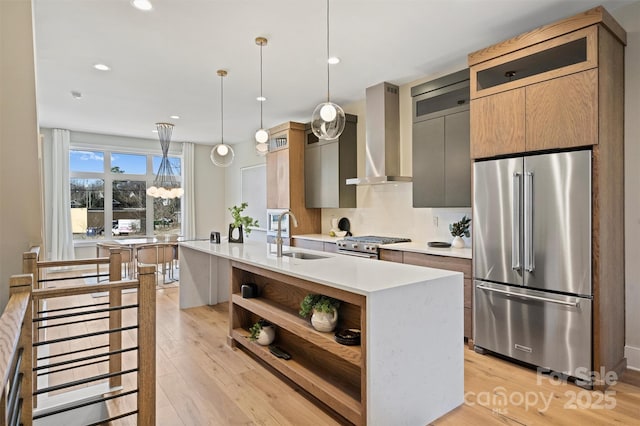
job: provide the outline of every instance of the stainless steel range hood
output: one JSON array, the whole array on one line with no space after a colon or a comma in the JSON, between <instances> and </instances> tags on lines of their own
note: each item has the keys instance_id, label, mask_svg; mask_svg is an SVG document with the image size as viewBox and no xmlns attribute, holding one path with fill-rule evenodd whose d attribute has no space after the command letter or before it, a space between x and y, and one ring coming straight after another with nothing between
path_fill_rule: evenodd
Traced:
<instances>
[{"instance_id":1,"label":"stainless steel range hood","mask_svg":"<svg viewBox=\"0 0 640 426\"><path fill-rule=\"evenodd\" d=\"M347 185L382 184L386 183L411 182L411 177L400 176L400 150L399 107L399 87L389 83L384 82L366 89L366 123L365 176L346 180Z\"/></svg>"}]
</instances>

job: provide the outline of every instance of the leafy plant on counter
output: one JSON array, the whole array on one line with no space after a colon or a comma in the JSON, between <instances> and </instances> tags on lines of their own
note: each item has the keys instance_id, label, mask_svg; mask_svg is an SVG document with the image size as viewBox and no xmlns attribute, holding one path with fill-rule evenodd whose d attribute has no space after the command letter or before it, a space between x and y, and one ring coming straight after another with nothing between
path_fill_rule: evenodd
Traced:
<instances>
[{"instance_id":1,"label":"leafy plant on counter","mask_svg":"<svg viewBox=\"0 0 640 426\"><path fill-rule=\"evenodd\" d=\"M252 342L253 341L257 340L263 327L270 326L272 325L269 321L262 319L260 319L260 320L252 325L249 330L250 334L249 338Z\"/></svg>"},{"instance_id":2,"label":"leafy plant on counter","mask_svg":"<svg viewBox=\"0 0 640 426\"><path fill-rule=\"evenodd\" d=\"M248 205L248 202L244 202L239 206L236 205L228 209L231 213L233 220L232 225L237 228L242 225L244 232L248 237L251 231L250 226L258 226L258 221L253 218L249 216L242 216L242 212L245 210Z\"/></svg>"},{"instance_id":3,"label":"leafy plant on counter","mask_svg":"<svg viewBox=\"0 0 640 426\"><path fill-rule=\"evenodd\" d=\"M313 294L309 294L301 301L299 315L304 318L309 316L312 312L314 310L321 312L331 313L335 310L337 311L340 305L340 301L331 297L322 295Z\"/></svg>"},{"instance_id":4,"label":"leafy plant on counter","mask_svg":"<svg viewBox=\"0 0 640 426\"><path fill-rule=\"evenodd\" d=\"M470 237L469 226L470 226L471 218L467 218L465 214L462 219L459 221L449 225L449 229L452 236L456 237L460 237L464 236L466 237Z\"/></svg>"}]
</instances>

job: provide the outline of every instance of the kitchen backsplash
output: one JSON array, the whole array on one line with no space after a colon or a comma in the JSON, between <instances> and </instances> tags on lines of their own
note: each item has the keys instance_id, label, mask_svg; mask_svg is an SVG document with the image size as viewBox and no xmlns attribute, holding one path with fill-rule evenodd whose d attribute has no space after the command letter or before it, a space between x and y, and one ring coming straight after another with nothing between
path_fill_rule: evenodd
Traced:
<instances>
[{"instance_id":1,"label":"kitchen backsplash","mask_svg":"<svg viewBox=\"0 0 640 426\"><path fill-rule=\"evenodd\" d=\"M322 234L328 234L331 229L331 219L344 217L348 218L351 224L351 232L355 235L379 235L384 236L407 237L415 242L442 241L451 242L452 238L449 229L449 224L459 221L464 215L471 216L471 208L412 208L412 183L399 183L380 185L366 185L357 187L357 208L345 209L322 209ZM471 238L464 238L467 247L471 246Z\"/></svg>"}]
</instances>

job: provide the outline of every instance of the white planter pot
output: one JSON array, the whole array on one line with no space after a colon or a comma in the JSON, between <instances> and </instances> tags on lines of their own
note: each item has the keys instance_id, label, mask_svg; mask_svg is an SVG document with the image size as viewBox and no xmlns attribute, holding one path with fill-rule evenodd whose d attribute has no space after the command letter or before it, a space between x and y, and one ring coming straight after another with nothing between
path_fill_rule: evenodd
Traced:
<instances>
[{"instance_id":1,"label":"white planter pot","mask_svg":"<svg viewBox=\"0 0 640 426\"><path fill-rule=\"evenodd\" d=\"M465 243L461 236L455 236L452 242L452 247L457 248L463 248L465 247Z\"/></svg>"},{"instance_id":2,"label":"white planter pot","mask_svg":"<svg viewBox=\"0 0 640 426\"><path fill-rule=\"evenodd\" d=\"M311 319L312 326L318 331L325 332L330 332L334 330L336 326L337 322L338 316L337 310L334 309L331 313L322 312L314 310Z\"/></svg>"},{"instance_id":3,"label":"white planter pot","mask_svg":"<svg viewBox=\"0 0 640 426\"><path fill-rule=\"evenodd\" d=\"M263 326L259 333L258 337L256 340L257 343L264 346L270 345L275 339L275 328L270 325L268 326Z\"/></svg>"}]
</instances>

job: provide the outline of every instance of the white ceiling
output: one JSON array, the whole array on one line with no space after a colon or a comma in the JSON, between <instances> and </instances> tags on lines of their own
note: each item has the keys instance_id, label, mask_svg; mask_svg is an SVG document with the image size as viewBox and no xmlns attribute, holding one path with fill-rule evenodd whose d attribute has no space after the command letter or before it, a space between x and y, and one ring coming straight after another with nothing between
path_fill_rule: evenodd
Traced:
<instances>
[{"instance_id":1,"label":"white ceiling","mask_svg":"<svg viewBox=\"0 0 640 426\"><path fill-rule=\"evenodd\" d=\"M34 0L38 114L41 126L154 139L154 123L160 121L175 122L173 140L212 144L220 141L220 80L215 71L224 68L229 74L224 80L224 138L227 143L248 142L259 125L259 48L253 40L258 36L266 36L270 42L263 48L264 80L264 125L270 127L289 120L308 122L314 107L326 97L326 0L150 0L155 8L148 13L134 9L128 0ZM330 0L331 54L341 58L341 63L331 67L331 99L341 105L363 99L366 87L385 81L402 84L427 76L465 67L468 53L539 26L602 4L610 11L636 0ZM107 63L113 70L104 73L93 69L92 64ZM80 91L84 96L79 100L73 99L70 91ZM172 114L181 115L179 120L170 120Z\"/></svg>"}]
</instances>

